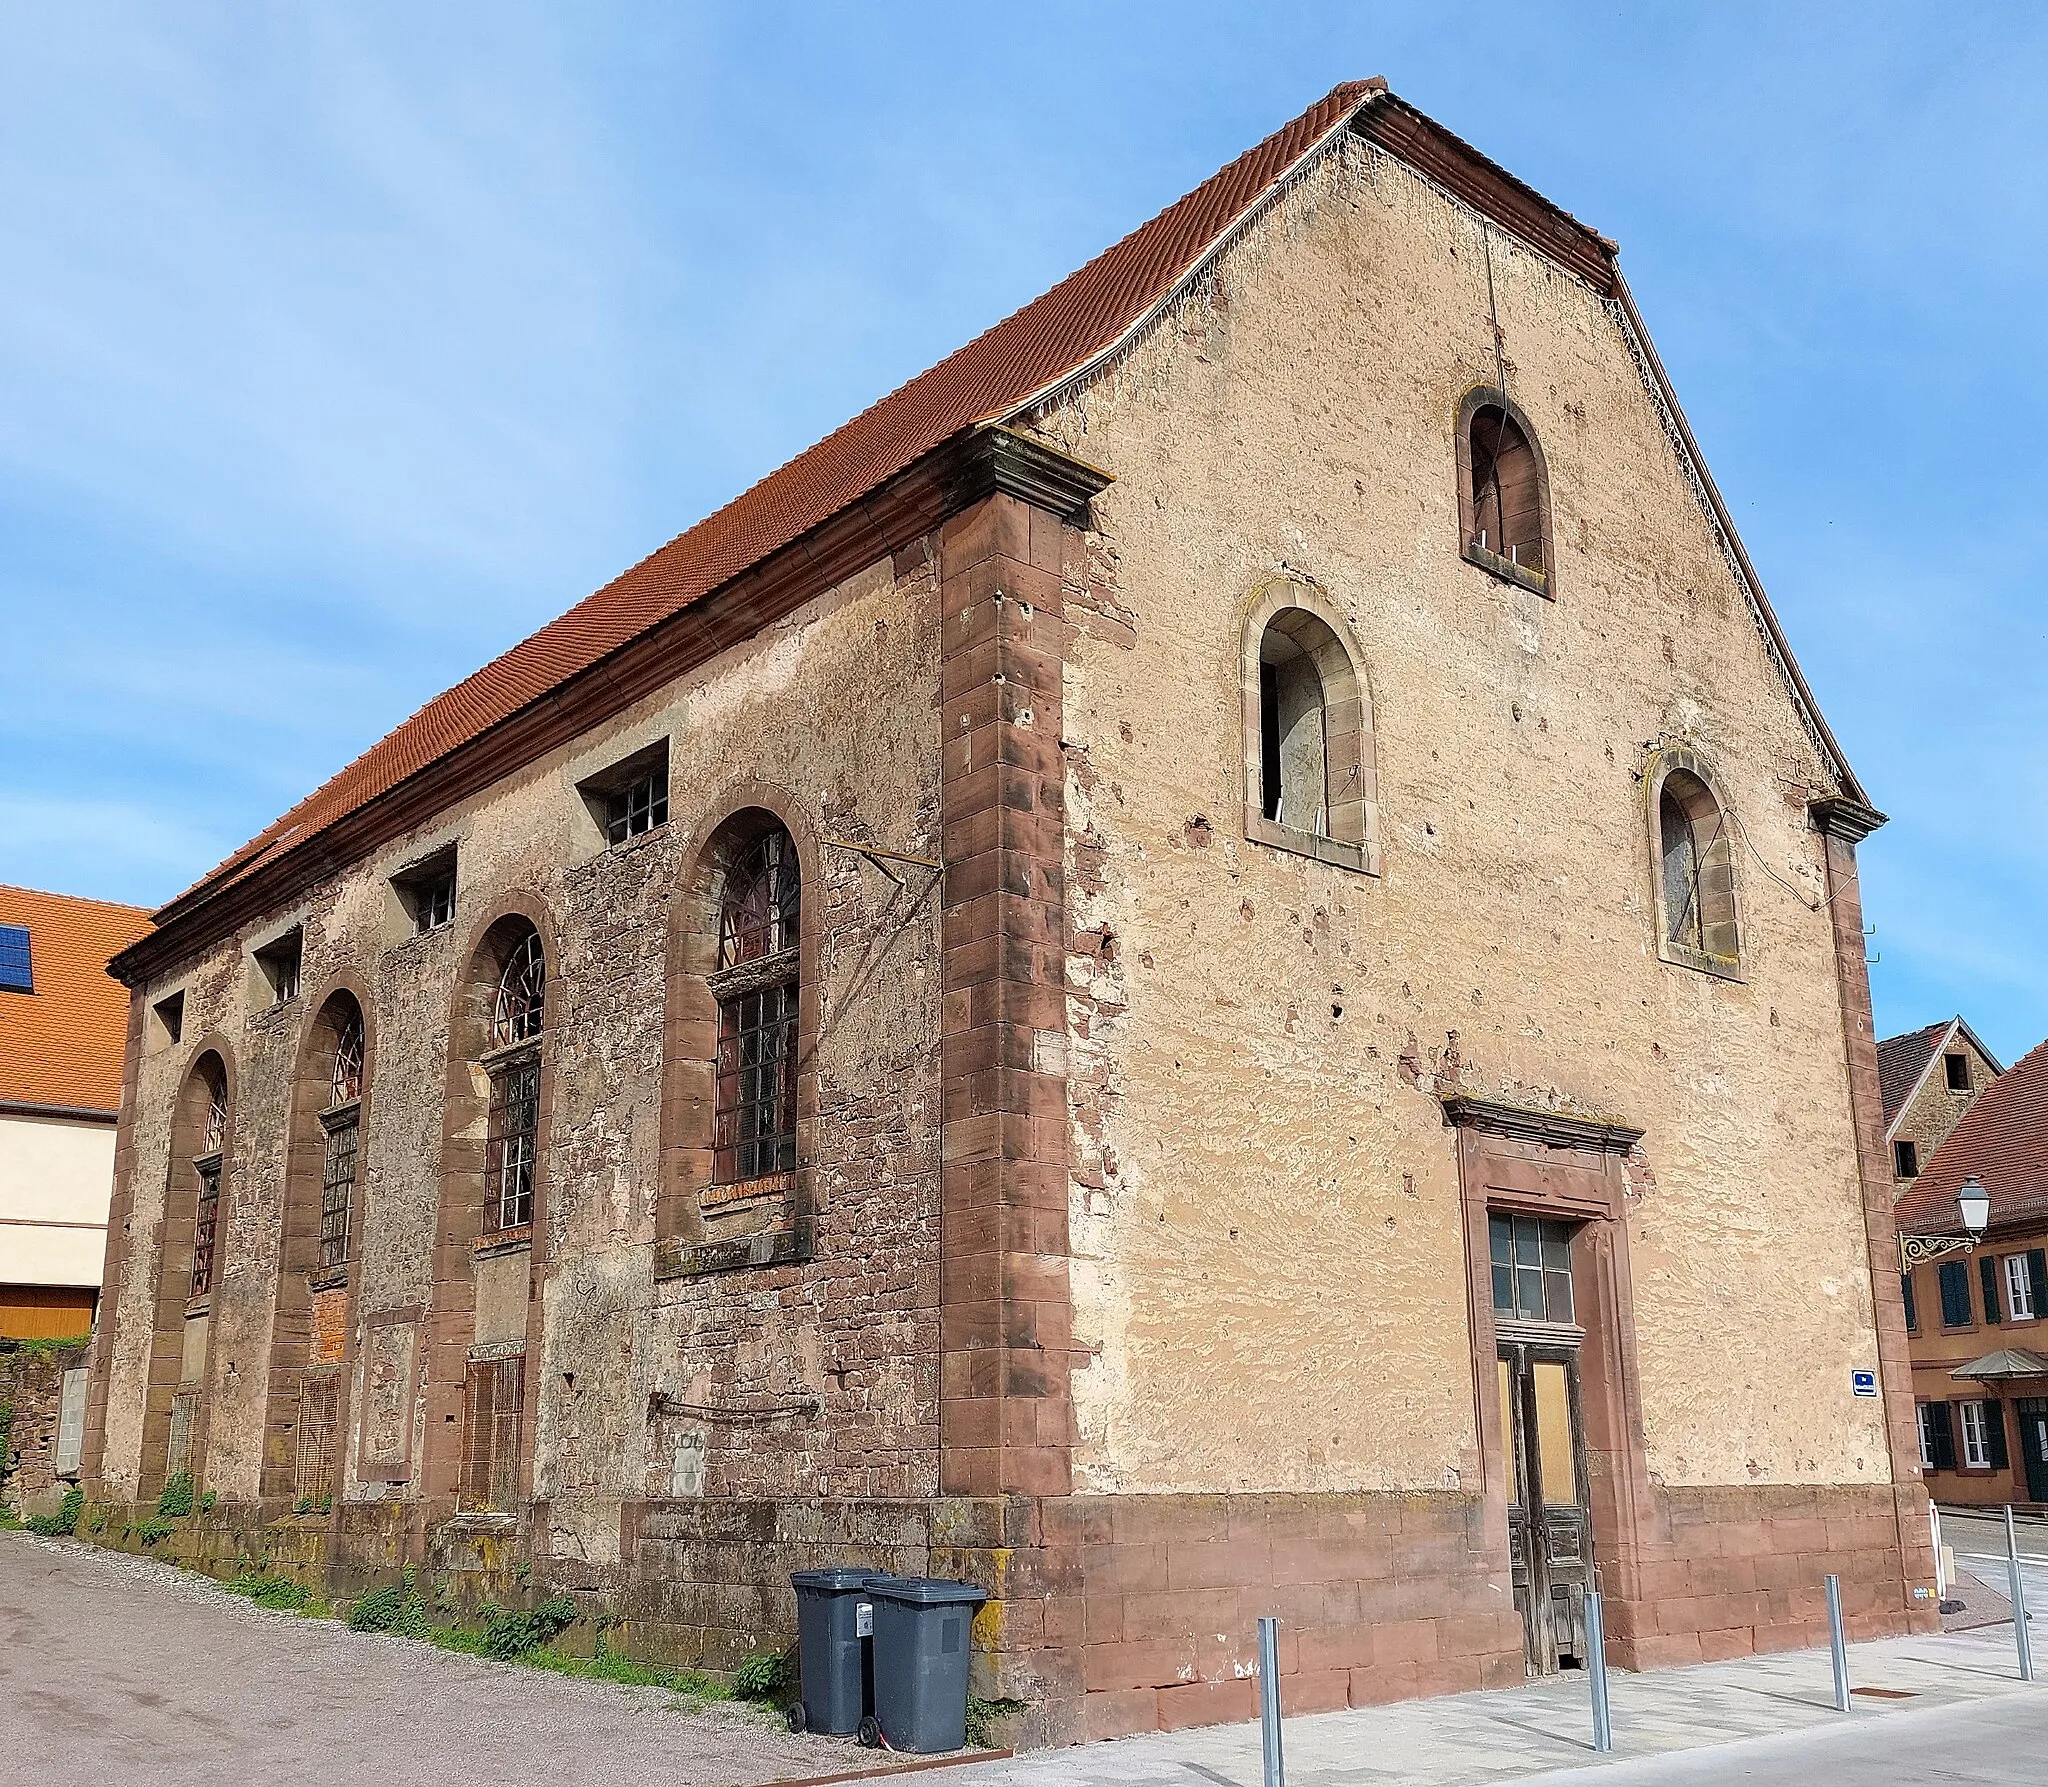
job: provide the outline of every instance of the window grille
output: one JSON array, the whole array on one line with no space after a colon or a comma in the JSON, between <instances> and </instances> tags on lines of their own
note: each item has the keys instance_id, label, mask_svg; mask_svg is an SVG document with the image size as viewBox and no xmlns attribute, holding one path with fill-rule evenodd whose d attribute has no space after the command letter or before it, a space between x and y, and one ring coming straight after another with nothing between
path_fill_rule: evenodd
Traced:
<instances>
[{"instance_id":1,"label":"window grille","mask_svg":"<svg viewBox=\"0 0 2048 1787\"><path fill-rule=\"evenodd\" d=\"M167 1454L167 1475L174 1477L191 1469L199 1400L198 1392L181 1391L173 1394Z\"/></svg>"},{"instance_id":2,"label":"window grille","mask_svg":"<svg viewBox=\"0 0 2048 1787\"><path fill-rule=\"evenodd\" d=\"M224 1083L216 1081L209 1085L208 1105L203 1125L201 1155L217 1155L223 1151L227 1116L226 1092Z\"/></svg>"},{"instance_id":3,"label":"window grille","mask_svg":"<svg viewBox=\"0 0 2048 1787\"><path fill-rule=\"evenodd\" d=\"M512 1045L539 1036L543 1026L545 989L545 958L538 932L529 930L509 955L501 971L496 989L489 1041L494 1048Z\"/></svg>"},{"instance_id":4,"label":"window grille","mask_svg":"<svg viewBox=\"0 0 2048 1787\"><path fill-rule=\"evenodd\" d=\"M360 1012L349 1015L340 1028L331 1077L330 1106L339 1106L359 1101L362 1095L365 1043L364 1025Z\"/></svg>"},{"instance_id":5,"label":"window grille","mask_svg":"<svg viewBox=\"0 0 2048 1787\"><path fill-rule=\"evenodd\" d=\"M349 1255L352 1197L357 1173L359 1125L353 1111L328 1129L323 1169L320 1231L320 1254L322 1269L331 1270L346 1266Z\"/></svg>"},{"instance_id":6,"label":"window grille","mask_svg":"<svg viewBox=\"0 0 2048 1787\"><path fill-rule=\"evenodd\" d=\"M1492 1214L1489 1221L1493 1305L1496 1316L1513 1320L1571 1323L1575 1320L1570 1251L1571 1228L1566 1224L1517 1215Z\"/></svg>"},{"instance_id":7,"label":"window grille","mask_svg":"<svg viewBox=\"0 0 2048 1787\"><path fill-rule=\"evenodd\" d=\"M538 1058L528 1056L504 1065L491 1076L489 1115L487 1132L484 1228L490 1233L522 1228L532 1221L540 1068Z\"/></svg>"},{"instance_id":8,"label":"window grille","mask_svg":"<svg viewBox=\"0 0 2048 1787\"><path fill-rule=\"evenodd\" d=\"M794 1170L797 1162L796 1106L800 955L800 877L793 843L786 831L774 826L747 845L728 867L720 913L718 967L713 983L719 1005L714 1095L714 1182L734 1185Z\"/></svg>"},{"instance_id":9,"label":"window grille","mask_svg":"<svg viewBox=\"0 0 2048 1787\"><path fill-rule=\"evenodd\" d=\"M608 820L606 829L608 844L617 845L666 823L668 818L668 782L666 763L610 794L607 803Z\"/></svg>"},{"instance_id":10,"label":"window grille","mask_svg":"<svg viewBox=\"0 0 2048 1787\"><path fill-rule=\"evenodd\" d=\"M0 989L33 992L31 932L27 926L0 925Z\"/></svg>"},{"instance_id":11,"label":"window grille","mask_svg":"<svg viewBox=\"0 0 2048 1787\"><path fill-rule=\"evenodd\" d=\"M334 1496L340 1381L338 1372L308 1373L302 1380L293 1486L295 1504L312 1510L324 1510Z\"/></svg>"},{"instance_id":12,"label":"window grille","mask_svg":"<svg viewBox=\"0 0 2048 1787\"><path fill-rule=\"evenodd\" d=\"M461 1506L469 1511L511 1511L516 1504L523 1390L523 1357L515 1356L494 1360L469 1362L466 1373Z\"/></svg>"},{"instance_id":13,"label":"window grille","mask_svg":"<svg viewBox=\"0 0 2048 1787\"><path fill-rule=\"evenodd\" d=\"M199 1181L195 1215L194 1242L190 1296L196 1298L208 1295L213 1284L221 1170L218 1155L197 1165Z\"/></svg>"}]
</instances>

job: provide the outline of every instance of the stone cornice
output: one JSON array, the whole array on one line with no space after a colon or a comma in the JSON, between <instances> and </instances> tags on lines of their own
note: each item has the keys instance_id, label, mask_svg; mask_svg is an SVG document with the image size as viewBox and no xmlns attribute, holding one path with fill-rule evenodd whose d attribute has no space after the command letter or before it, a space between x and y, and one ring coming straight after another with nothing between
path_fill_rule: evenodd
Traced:
<instances>
[{"instance_id":1,"label":"stone cornice","mask_svg":"<svg viewBox=\"0 0 2048 1787\"><path fill-rule=\"evenodd\" d=\"M1812 801L1808 809L1815 828L1824 834L1856 844L1889 821L1886 815L1864 803L1847 797L1837 796Z\"/></svg>"},{"instance_id":2,"label":"stone cornice","mask_svg":"<svg viewBox=\"0 0 2048 1787\"><path fill-rule=\"evenodd\" d=\"M1455 1093L1442 1099L1445 1118L1453 1126L1557 1148L1570 1148L1621 1154L1629 1153L1644 1134L1643 1130L1611 1120L1522 1107Z\"/></svg>"},{"instance_id":3,"label":"stone cornice","mask_svg":"<svg viewBox=\"0 0 2048 1787\"><path fill-rule=\"evenodd\" d=\"M155 929L113 959L109 971L132 990L174 969L225 937L289 905L310 888L351 868L380 847L644 699L992 493L1003 492L1068 519L1112 480L1110 475L1005 428L983 427L944 443L868 496L349 814L215 893L201 889L159 911Z\"/></svg>"}]
</instances>

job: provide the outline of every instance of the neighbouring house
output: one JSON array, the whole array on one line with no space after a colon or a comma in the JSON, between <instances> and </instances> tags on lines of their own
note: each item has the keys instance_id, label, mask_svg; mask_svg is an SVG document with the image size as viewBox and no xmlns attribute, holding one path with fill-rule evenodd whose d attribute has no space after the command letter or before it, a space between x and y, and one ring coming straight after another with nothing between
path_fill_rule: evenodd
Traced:
<instances>
[{"instance_id":1,"label":"neighbouring house","mask_svg":"<svg viewBox=\"0 0 2048 1787\"><path fill-rule=\"evenodd\" d=\"M1959 1016L1878 1043L1878 1064L1886 1127L1885 1141L1891 1157L1895 1186L1903 1193L1983 1090L2004 1070L1963 1018Z\"/></svg>"},{"instance_id":2,"label":"neighbouring house","mask_svg":"<svg viewBox=\"0 0 2048 1787\"><path fill-rule=\"evenodd\" d=\"M1927 1160L1895 1211L1900 1233L1956 1248L1946 1256L1911 1264L1902 1276L1913 1360L1918 1442L1930 1492L1947 1504L2048 1504L2048 1044L2041 1045L1987 1085ZM1964 1183L1975 1178L1989 1197L1989 1225L1972 1250L1964 1253L1957 1199Z\"/></svg>"},{"instance_id":3,"label":"neighbouring house","mask_svg":"<svg viewBox=\"0 0 2048 1787\"><path fill-rule=\"evenodd\" d=\"M101 1285L130 1002L106 972L110 959L149 931L149 914L142 909L0 885L0 1339L82 1337L92 1328Z\"/></svg>"},{"instance_id":4,"label":"neighbouring house","mask_svg":"<svg viewBox=\"0 0 2048 1787\"><path fill-rule=\"evenodd\" d=\"M217 1500L169 1549L222 1560L285 1540L340 1592L417 1563L471 1597L563 1586L620 1619L613 1642L721 1668L791 1628L790 1569L844 1559L981 1581L975 1684L1031 1743L1250 1716L1255 1614L1286 1620L1285 1701L1295 1711L1520 1679L1584 1659L1584 1592L1598 1570L1616 1660L1645 1665L1817 1641L1833 1571L1857 1635L1930 1629L1936 1618L1855 861L1877 813L1816 709L1604 238L1369 81L1335 91L1059 286L876 405L421 711L169 905L115 965L134 1007L86 1466L100 1500L147 1504L185 1470Z\"/></svg>"}]
</instances>

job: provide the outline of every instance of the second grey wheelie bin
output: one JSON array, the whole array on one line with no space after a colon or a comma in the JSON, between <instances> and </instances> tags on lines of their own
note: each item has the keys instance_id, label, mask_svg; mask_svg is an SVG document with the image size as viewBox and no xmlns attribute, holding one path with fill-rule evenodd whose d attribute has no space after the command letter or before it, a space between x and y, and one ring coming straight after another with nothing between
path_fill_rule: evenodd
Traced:
<instances>
[{"instance_id":1,"label":"second grey wheelie bin","mask_svg":"<svg viewBox=\"0 0 2048 1787\"><path fill-rule=\"evenodd\" d=\"M874 1577L869 1589L873 1610L874 1715L880 1738L897 1751L932 1754L964 1747L972 1620L988 1594L972 1584L935 1579ZM863 1727L864 1741L874 1737Z\"/></svg>"}]
</instances>

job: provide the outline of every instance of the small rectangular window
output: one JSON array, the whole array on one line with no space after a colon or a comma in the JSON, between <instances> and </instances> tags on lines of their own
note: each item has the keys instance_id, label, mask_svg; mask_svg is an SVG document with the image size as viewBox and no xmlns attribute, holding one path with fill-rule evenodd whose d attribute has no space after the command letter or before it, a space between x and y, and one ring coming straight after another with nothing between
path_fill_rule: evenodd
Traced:
<instances>
[{"instance_id":1,"label":"small rectangular window","mask_svg":"<svg viewBox=\"0 0 2048 1787\"><path fill-rule=\"evenodd\" d=\"M578 790L602 832L606 845L615 847L667 824L669 813L668 747L665 739L578 783Z\"/></svg>"},{"instance_id":2,"label":"small rectangular window","mask_svg":"<svg viewBox=\"0 0 2048 1787\"><path fill-rule=\"evenodd\" d=\"M392 885L414 935L423 935L445 928L454 918L457 877L457 849L450 845L406 867L392 877Z\"/></svg>"},{"instance_id":3,"label":"small rectangular window","mask_svg":"<svg viewBox=\"0 0 2048 1787\"><path fill-rule=\"evenodd\" d=\"M2007 1309L2013 1320L2028 1320L2036 1317L2032 1279L2027 1255L2006 1256L2002 1262L2005 1279Z\"/></svg>"},{"instance_id":4,"label":"small rectangular window","mask_svg":"<svg viewBox=\"0 0 2048 1787\"><path fill-rule=\"evenodd\" d=\"M1949 1328L1961 1328L1973 1325L1968 1275L1965 1265L1958 1261L1946 1261L1937 1266L1943 1326Z\"/></svg>"},{"instance_id":5,"label":"small rectangular window","mask_svg":"<svg viewBox=\"0 0 2048 1787\"><path fill-rule=\"evenodd\" d=\"M303 929L297 927L255 952L255 960L268 990L271 1005L282 1005L297 997L300 987L303 952Z\"/></svg>"},{"instance_id":6,"label":"small rectangular window","mask_svg":"<svg viewBox=\"0 0 2048 1787\"><path fill-rule=\"evenodd\" d=\"M352 1198L357 1174L359 1127L356 1112L359 1107L354 1107L328 1128L323 1169L320 1238L321 1266L324 1272L344 1268L348 1261Z\"/></svg>"},{"instance_id":7,"label":"small rectangular window","mask_svg":"<svg viewBox=\"0 0 2048 1787\"><path fill-rule=\"evenodd\" d=\"M1911 1272L1903 1272L1900 1276L1906 1328L1909 1333L1917 1331L1918 1327L1914 1276Z\"/></svg>"},{"instance_id":8,"label":"small rectangular window","mask_svg":"<svg viewBox=\"0 0 2048 1787\"><path fill-rule=\"evenodd\" d=\"M1919 1171L1916 1142L1910 1139L1901 1138L1894 1141L1895 1176L1902 1179L1916 1178Z\"/></svg>"},{"instance_id":9,"label":"small rectangular window","mask_svg":"<svg viewBox=\"0 0 2048 1787\"><path fill-rule=\"evenodd\" d=\"M0 925L0 989L33 992L31 933L27 926Z\"/></svg>"},{"instance_id":10,"label":"small rectangular window","mask_svg":"<svg viewBox=\"0 0 2048 1787\"><path fill-rule=\"evenodd\" d=\"M1965 1469L1990 1469L1990 1454L1986 1431L1985 1408L1983 1401L1971 1400L1960 1403L1962 1439L1962 1462Z\"/></svg>"},{"instance_id":11,"label":"small rectangular window","mask_svg":"<svg viewBox=\"0 0 2048 1787\"><path fill-rule=\"evenodd\" d=\"M1924 1470L1934 1470L1936 1465L1935 1432L1933 1418L1933 1405L1921 1402L1917 1407L1917 1423L1919 1442L1920 1461Z\"/></svg>"},{"instance_id":12,"label":"small rectangular window","mask_svg":"<svg viewBox=\"0 0 2048 1787\"><path fill-rule=\"evenodd\" d=\"M1966 1055L1959 1053L1947 1053L1944 1058L1947 1088L1955 1092L1966 1092L1973 1089L1969 1062Z\"/></svg>"},{"instance_id":13,"label":"small rectangular window","mask_svg":"<svg viewBox=\"0 0 2048 1787\"><path fill-rule=\"evenodd\" d=\"M537 1139L539 1060L530 1053L501 1067L491 1078L486 1147L486 1178L483 1225L487 1234L519 1229L531 1222Z\"/></svg>"},{"instance_id":14,"label":"small rectangular window","mask_svg":"<svg viewBox=\"0 0 2048 1787\"><path fill-rule=\"evenodd\" d=\"M159 1029L161 1040L165 1045L174 1045L181 1042L185 1001L185 993L181 990L157 1002L152 1008Z\"/></svg>"}]
</instances>

